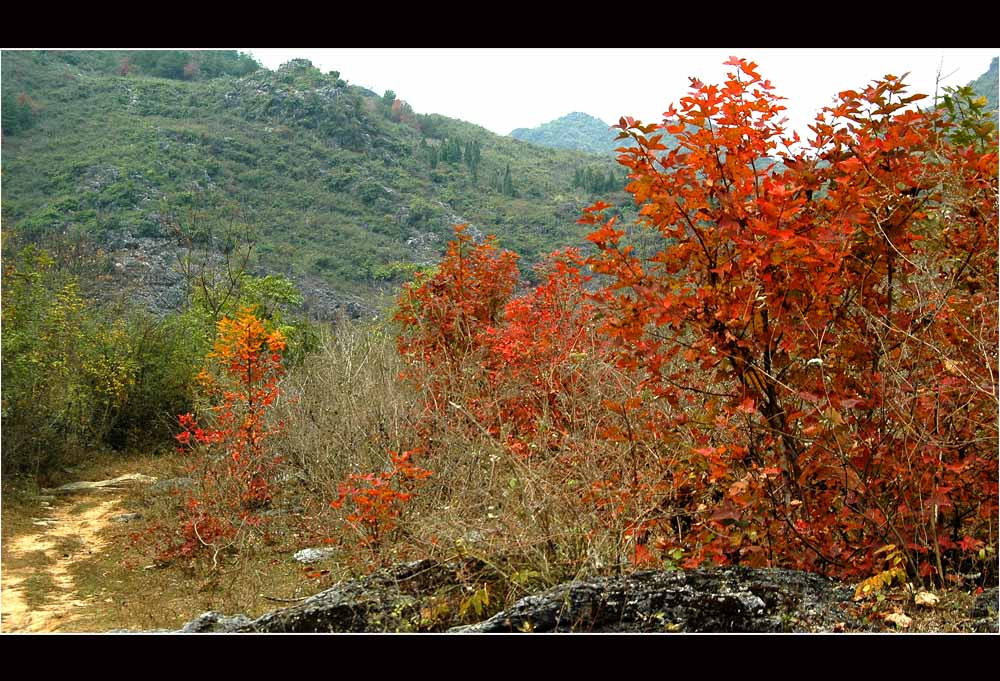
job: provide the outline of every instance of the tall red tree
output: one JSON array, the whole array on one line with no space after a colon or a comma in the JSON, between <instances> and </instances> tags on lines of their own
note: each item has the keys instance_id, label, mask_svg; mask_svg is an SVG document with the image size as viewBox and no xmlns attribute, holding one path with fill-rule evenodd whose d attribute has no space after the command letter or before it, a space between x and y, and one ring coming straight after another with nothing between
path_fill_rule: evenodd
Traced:
<instances>
[{"instance_id":1,"label":"tall red tree","mask_svg":"<svg viewBox=\"0 0 1000 681\"><path fill-rule=\"evenodd\" d=\"M596 226L588 238L600 249L588 264L611 280L604 331L619 342L621 366L644 373L644 386L669 406L670 417L691 444L686 467L674 473L676 485L691 490L686 525L665 531L664 544L684 547L692 565L703 560L783 565L854 575L870 573L875 550L890 543L903 547L911 571L934 576L968 563L980 548L997 546L997 146L995 128L971 144L955 144L954 125L937 111L916 112L900 78L890 76L859 91L846 91L817 117L807 142L785 131L780 100L754 64L733 57L727 81L719 87L692 79L692 90L654 126L623 118L618 127L635 146L619 149L644 226L663 238L654 256L640 259L621 231L594 206L581 221ZM680 146L667 151L662 133L676 134Z\"/></svg>"}]
</instances>

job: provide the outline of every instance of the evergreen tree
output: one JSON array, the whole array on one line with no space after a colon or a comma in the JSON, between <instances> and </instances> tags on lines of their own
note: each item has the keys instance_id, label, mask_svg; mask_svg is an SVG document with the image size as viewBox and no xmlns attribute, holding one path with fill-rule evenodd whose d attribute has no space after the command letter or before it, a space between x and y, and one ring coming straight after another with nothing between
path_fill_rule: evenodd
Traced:
<instances>
[{"instance_id":1,"label":"evergreen tree","mask_svg":"<svg viewBox=\"0 0 1000 681\"><path fill-rule=\"evenodd\" d=\"M2 94L2 130L4 135L12 135L31 127L34 122L37 106L29 96L23 92L17 95L9 91Z\"/></svg>"},{"instance_id":2,"label":"evergreen tree","mask_svg":"<svg viewBox=\"0 0 1000 681\"><path fill-rule=\"evenodd\" d=\"M511 172L509 163L508 163L504 174L501 186L501 192L506 196L514 196L514 188L513 186Z\"/></svg>"},{"instance_id":3,"label":"evergreen tree","mask_svg":"<svg viewBox=\"0 0 1000 681\"><path fill-rule=\"evenodd\" d=\"M478 140L474 140L466 144L464 155L464 160L466 165L472 174L474 181L478 182L478 168L481 156L481 145Z\"/></svg>"}]
</instances>

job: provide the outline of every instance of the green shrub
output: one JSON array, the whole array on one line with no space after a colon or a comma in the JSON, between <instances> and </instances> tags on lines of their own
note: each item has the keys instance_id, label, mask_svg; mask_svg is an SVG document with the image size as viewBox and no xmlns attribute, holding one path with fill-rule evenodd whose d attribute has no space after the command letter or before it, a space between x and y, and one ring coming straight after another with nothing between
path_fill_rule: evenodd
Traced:
<instances>
[{"instance_id":1,"label":"green shrub","mask_svg":"<svg viewBox=\"0 0 1000 681\"><path fill-rule=\"evenodd\" d=\"M176 427L172 416L192 409L196 396L195 379L213 339L213 319L196 307L158 319L146 312L100 308L80 294L76 278L57 266L49 253L30 245L19 249L5 248L2 297L2 384L3 474L40 474L93 448L119 450L153 446L169 439Z\"/></svg>"}]
</instances>

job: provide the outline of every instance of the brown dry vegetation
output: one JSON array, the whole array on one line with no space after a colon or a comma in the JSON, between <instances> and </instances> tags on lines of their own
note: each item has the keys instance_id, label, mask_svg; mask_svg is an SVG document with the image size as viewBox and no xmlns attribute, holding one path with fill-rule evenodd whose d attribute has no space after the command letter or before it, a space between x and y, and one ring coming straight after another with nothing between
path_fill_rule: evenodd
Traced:
<instances>
[{"instance_id":1,"label":"brown dry vegetation","mask_svg":"<svg viewBox=\"0 0 1000 681\"><path fill-rule=\"evenodd\" d=\"M413 555L445 558L459 554L475 556L497 566L516 582L528 579L544 584L625 567L629 548L621 543L623 525L646 509L630 509L615 521L579 502L583 493L617 467L628 473L646 457L637 451L632 462L613 456L608 442L597 437L598 422L603 416L590 400L577 411L585 415L562 449L571 454L524 458L515 455L461 407L462 397L456 394L452 407L428 428L435 453L420 463L434 472L421 486L404 512L395 531L383 539L375 563ZM295 470L295 478L320 498L332 500L348 474L388 469L390 450L401 451L420 446L417 424L421 417L415 392L398 377L404 367L396 351L394 337L385 327L341 326L326 341L324 349L285 381L286 397L277 415L291 425L278 446ZM330 511L329 537L353 554L351 563L369 562L373 556L353 547L360 537L339 511ZM582 359L578 371L607 378L609 368L596 361ZM626 386L593 380L604 396L620 395ZM545 448L544 427L531 447ZM591 453L588 459L575 455L582 450Z\"/></svg>"},{"instance_id":2,"label":"brown dry vegetation","mask_svg":"<svg viewBox=\"0 0 1000 681\"><path fill-rule=\"evenodd\" d=\"M600 457L567 477L559 459L519 461L491 438L474 430L439 430L439 451L448 452L426 463L435 473L420 489L394 532L386 535L376 557L357 543L357 532L329 502L346 474L387 465L385 450L413 445L414 397L397 378L400 367L391 337L384 328L347 325L334 330L319 353L285 379L281 416L294 425L275 446L286 455L281 484L264 532L247 534L240 545L221 553L214 568L209 554L192 561L159 562L149 529L174 522L185 497L151 485L137 485L125 491L60 497L51 504L59 518L84 518L96 509L104 520L88 551L65 542L50 544L60 555L25 549L23 542L50 530L32 524L43 511L36 492L5 485L3 512L3 568L6 589L8 575L31 575L19 585L26 607L43 625L32 630L87 631L175 629L202 612L210 610L256 616L327 588L341 579L366 572L373 565L420 557L477 556L505 576L492 586L485 616L534 591L570 578L626 570L628 547L621 545L621 527L606 524L598 513L581 511L579 489L591 475L597 480ZM898 609L914 618L909 631L968 631L971 596L961 590L939 591L942 601L936 609L916 608L901 586L891 589L884 601L869 606L872 617ZM72 473L74 479L98 480L134 471L164 479L187 475L191 455L167 452L118 460L101 456ZM294 552L313 545L338 549L329 559L306 567L292 560ZM443 608L468 606L480 585L474 584ZM144 518L132 523L106 522L110 515L138 511ZM30 625L11 626L8 597L4 597L4 630L31 630ZM62 577L52 576L51 567L63 561ZM475 617L470 606L464 617Z\"/></svg>"}]
</instances>

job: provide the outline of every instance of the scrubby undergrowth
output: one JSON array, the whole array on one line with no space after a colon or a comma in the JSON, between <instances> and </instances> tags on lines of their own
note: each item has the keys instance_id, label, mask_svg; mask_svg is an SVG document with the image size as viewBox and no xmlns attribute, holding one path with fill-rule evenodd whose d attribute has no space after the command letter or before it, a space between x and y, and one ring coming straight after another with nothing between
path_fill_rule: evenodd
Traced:
<instances>
[{"instance_id":1,"label":"scrubby undergrowth","mask_svg":"<svg viewBox=\"0 0 1000 681\"><path fill-rule=\"evenodd\" d=\"M808 144L785 133L777 119L782 108L752 64L736 59L722 88L698 83L661 126L623 119L618 127L631 144L621 155L642 220L625 230L596 203L583 216L594 249L554 252L525 286L513 254L458 227L441 264L403 288L390 321L335 326L294 366L289 366L284 326L265 306L216 308L199 326L212 350L199 370L177 435L192 481L134 533L136 555L169 572L240 580L256 555L284 561L293 548L325 547L327 562L302 571L317 583L417 559L474 559L491 570L489 583L472 579L458 607L482 617L544 587L583 577L662 569L736 565L791 568L831 575L858 586L857 601L875 608L899 585L976 588L997 581L997 131L972 99L954 92L940 111L904 111L911 98L895 77L846 93L818 117ZM5 354L12 322L29 331L17 337L53 374L76 386L80 376L65 370L65 356L92 373L92 360L35 339L30 330L56 337L79 307L66 287L55 303L41 302L31 274L5 280ZM115 394L92 380L83 395ZM4 429L30 427L5 411ZM661 132L676 134L681 146L666 150ZM20 310L42 310L24 323Z\"/></svg>"}]
</instances>

